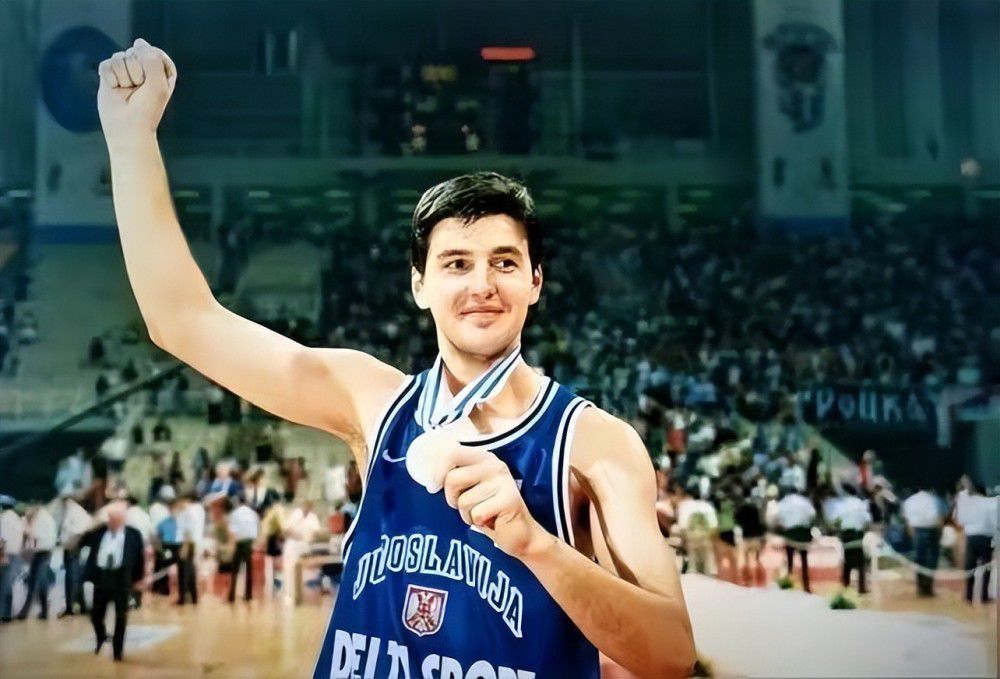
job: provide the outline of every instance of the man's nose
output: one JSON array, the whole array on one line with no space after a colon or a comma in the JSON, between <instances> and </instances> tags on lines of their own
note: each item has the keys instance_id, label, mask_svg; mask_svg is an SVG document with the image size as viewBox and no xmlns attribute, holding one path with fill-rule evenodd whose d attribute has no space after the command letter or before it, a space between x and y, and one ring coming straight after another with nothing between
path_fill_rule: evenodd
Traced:
<instances>
[{"instance_id":1,"label":"man's nose","mask_svg":"<svg viewBox=\"0 0 1000 679\"><path fill-rule=\"evenodd\" d=\"M494 279L495 273L489 265L478 265L474 267L472 274L471 289L472 294L488 296L495 291L495 281Z\"/></svg>"}]
</instances>

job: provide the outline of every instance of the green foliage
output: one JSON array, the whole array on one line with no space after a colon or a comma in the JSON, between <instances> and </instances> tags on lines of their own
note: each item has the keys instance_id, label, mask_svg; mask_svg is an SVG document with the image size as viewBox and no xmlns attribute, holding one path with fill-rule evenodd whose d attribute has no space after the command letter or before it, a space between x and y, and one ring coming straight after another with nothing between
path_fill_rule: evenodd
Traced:
<instances>
[{"instance_id":1,"label":"green foliage","mask_svg":"<svg viewBox=\"0 0 1000 679\"><path fill-rule=\"evenodd\" d=\"M845 592L841 591L830 600L830 608L833 610L852 610L857 608L857 606L852 600L847 597Z\"/></svg>"}]
</instances>

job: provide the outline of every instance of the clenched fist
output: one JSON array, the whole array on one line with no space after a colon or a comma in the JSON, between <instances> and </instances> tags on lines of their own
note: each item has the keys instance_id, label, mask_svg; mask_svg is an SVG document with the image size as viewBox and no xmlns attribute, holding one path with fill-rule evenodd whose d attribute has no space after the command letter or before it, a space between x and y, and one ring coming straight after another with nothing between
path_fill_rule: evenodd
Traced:
<instances>
[{"instance_id":1,"label":"clenched fist","mask_svg":"<svg viewBox=\"0 0 1000 679\"><path fill-rule=\"evenodd\" d=\"M142 39L136 39L132 47L123 52L118 52L99 64L100 87L98 93L98 109L102 126L108 146L126 144L135 139L155 133L176 82L177 73L175 65L167 54Z\"/></svg>"}]
</instances>

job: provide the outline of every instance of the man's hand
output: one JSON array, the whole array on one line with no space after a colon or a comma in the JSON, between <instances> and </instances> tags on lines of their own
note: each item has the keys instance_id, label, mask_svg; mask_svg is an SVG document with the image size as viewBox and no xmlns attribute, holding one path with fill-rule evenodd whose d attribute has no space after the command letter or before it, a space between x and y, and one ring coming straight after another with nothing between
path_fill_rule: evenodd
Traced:
<instances>
[{"instance_id":1,"label":"man's hand","mask_svg":"<svg viewBox=\"0 0 1000 679\"><path fill-rule=\"evenodd\" d=\"M109 148L130 142L138 138L154 135L176 83L177 69L168 55L142 39L137 39L131 47L123 52L118 52L99 64L100 87L98 93L98 109L102 126Z\"/></svg>"},{"instance_id":2,"label":"man's hand","mask_svg":"<svg viewBox=\"0 0 1000 679\"><path fill-rule=\"evenodd\" d=\"M443 435L447 427L426 434L433 437L433 448L417 454L420 459L416 466L422 469L414 477L433 494L443 488L448 505L457 509L465 523L478 529L493 541L496 546L509 555L521 559L543 544L549 533L531 516L508 466L490 451L461 445L456 437ZM407 464L413 474L413 466L409 458ZM407 458L415 451L411 448Z\"/></svg>"}]
</instances>

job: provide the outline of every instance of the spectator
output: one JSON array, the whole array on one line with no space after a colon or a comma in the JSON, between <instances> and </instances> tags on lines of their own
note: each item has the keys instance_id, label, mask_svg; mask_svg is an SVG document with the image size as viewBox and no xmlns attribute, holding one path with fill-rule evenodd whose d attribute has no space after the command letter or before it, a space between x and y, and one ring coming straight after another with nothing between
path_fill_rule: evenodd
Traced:
<instances>
[{"instance_id":1,"label":"spectator","mask_svg":"<svg viewBox=\"0 0 1000 679\"><path fill-rule=\"evenodd\" d=\"M198 586L196 562L201 553L202 544L205 534L205 509L192 494L177 504L177 511L176 515L178 536L181 545L178 566L179 573L178 580L179 594L178 605L184 605L189 597L193 604L198 604Z\"/></svg>"},{"instance_id":2,"label":"spectator","mask_svg":"<svg viewBox=\"0 0 1000 679\"><path fill-rule=\"evenodd\" d=\"M98 376L95 383L95 391L96 399L99 401L103 400L111 388L111 384L107 376L103 371Z\"/></svg>"},{"instance_id":3,"label":"spectator","mask_svg":"<svg viewBox=\"0 0 1000 679\"><path fill-rule=\"evenodd\" d=\"M100 454L107 463L108 470L114 474L120 473L124 466L125 461L130 449L128 438L123 434L115 434L105 439L100 448Z\"/></svg>"},{"instance_id":4,"label":"spectator","mask_svg":"<svg viewBox=\"0 0 1000 679\"><path fill-rule=\"evenodd\" d=\"M152 591L157 594L165 596L170 595L169 578L167 571L171 566L178 564L182 548L182 542L178 525L178 518L181 511L181 507L174 495L173 489L166 485L161 491L162 502L167 504L169 512L157 520L155 524L155 553L154 578L152 586ZM180 584L180 573L178 568L178 584ZM157 510L157 517L161 517L161 512ZM151 507L151 516L153 511Z\"/></svg>"},{"instance_id":5,"label":"spectator","mask_svg":"<svg viewBox=\"0 0 1000 679\"><path fill-rule=\"evenodd\" d=\"M137 499L133 496L129 495L126 499L127 506L126 515L126 525L136 529L142 538L144 546L148 546L151 542L152 534L154 529L151 517L139 504Z\"/></svg>"},{"instance_id":6,"label":"spectator","mask_svg":"<svg viewBox=\"0 0 1000 679\"><path fill-rule=\"evenodd\" d=\"M301 506L294 509L288 517L284 527L284 542L282 554L283 559L282 568L283 586L287 603L294 602L294 591L295 587L292 579L297 561L308 552L311 544L321 529L321 524L317 515L313 509L312 502L307 500Z\"/></svg>"},{"instance_id":7,"label":"spectator","mask_svg":"<svg viewBox=\"0 0 1000 679\"><path fill-rule=\"evenodd\" d=\"M868 493L872 492L874 485L874 477L878 472L876 462L875 450L868 449L863 454L858 466L858 479L860 487L863 491Z\"/></svg>"},{"instance_id":8,"label":"spectator","mask_svg":"<svg viewBox=\"0 0 1000 679\"><path fill-rule=\"evenodd\" d=\"M792 490L786 489L777 505L777 525L780 529L786 541L785 549L789 577L793 572L793 558L795 551L799 554L801 566L803 589L807 592L811 592L809 579L808 550L812 538L811 533L811 528L816 516L816 512L811 502L799 493Z\"/></svg>"},{"instance_id":9,"label":"spectator","mask_svg":"<svg viewBox=\"0 0 1000 679\"><path fill-rule=\"evenodd\" d=\"M121 371L121 379L123 383L130 383L138 379L139 375L137 367L134 358L129 358Z\"/></svg>"},{"instance_id":10,"label":"spectator","mask_svg":"<svg viewBox=\"0 0 1000 679\"><path fill-rule=\"evenodd\" d=\"M154 525L150 516L139 504L137 499L133 496L129 495L126 500L127 505L126 516L126 525L135 529L142 539L143 550L153 544ZM142 592L138 589L132 589L130 597L136 608L140 607L142 603Z\"/></svg>"},{"instance_id":11,"label":"spectator","mask_svg":"<svg viewBox=\"0 0 1000 679\"><path fill-rule=\"evenodd\" d=\"M95 336L91 338L88 348L88 363L93 366L106 367L106 351L104 342L102 337Z\"/></svg>"},{"instance_id":12,"label":"spectator","mask_svg":"<svg viewBox=\"0 0 1000 679\"><path fill-rule=\"evenodd\" d=\"M806 471L805 486L806 493L811 497L815 497L815 493L819 486L819 478L820 474L819 469L821 461L821 456L818 448L810 448L808 466Z\"/></svg>"},{"instance_id":13,"label":"spectator","mask_svg":"<svg viewBox=\"0 0 1000 679\"><path fill-rule=\"evenodd\" d=\"M172 440L172 431L168 423L164 419L159 419L152 429L152 435L153 441L157 442L161 441L168 442Z\"/></svg>"},{"instance_id":14,"label":"spectator","mask_svg":"<svg viewBox=\"0 0 1000 679\"><path fill-rule=\"evenodd\" d=\"M781 474L779 482L779 490L792 493L804 493L807 488L807 482L805 470L796 460L793 454L789 453L785 458L786 462Z\"/></svg>"},{"instance_id":15,"label":"spectator","mask_svg":"<svg viewBox=\"0 0 1000 679\"><path fill-rule=\"evenodd\" d=\"M84 448L78 448L74 454L60 460L55 479L55 487L57 492L74 494L82 491L87 484L87 467Z\"/></svg>"},{"instance_id":16,"label":"spectator","mask_svg":"<svg viewBox=\"0 0 1000 679\"><path fill-rule=\"evenodd\" d=\"M169 504L175 500L176 494L173 486L167 485L162 485L159 489L156 498L149 508L149 517L152 528L152 532L151 536L155 534L160 523L170 515Z\"/></svg>"},{"instance_id":17,"label":"spectator","mask_svg":"<svg viewBox=\"0 0 1000 679\"><path fill-rule=\"evenodd\" d=\"M168 481L170 486L176 491L182 487L185 480L185 476L181 463L179 451L174 450L168 472Z\"/></svg>"},{"instance_id":18,"label":"spectator","mask_svg":"<svg viewBox=\"0 0 1000 679\"><path fill-rule=\"evenodd\" d=\"M945 513L945 507L943 502L930 486L926 486L917 492L911 495L903 502L902 513L914 542L916 564L923 569L933 571L937 569L940 546L941 529ZM934 596L934 577L918 570L916 576L918 596L925 597Z\"/></svg>"},{"instance_id":19,"label":"spectator","mask_svg":"<svg viewBox=\"0 0 1000 679\"><path fill-rule=\"evenodd\" d=\"M228 521L231 535L236 544L233 551L232 574L228 599L230 603L235 602L236 586L241 567L245 569L244 601L252 600L252 553L253 545L259 536L260 528L260 519L257 513L247 504L245 496L241 495L237 497L238 506L230 513Z\"/></svg>"},{"instance_id":20,"label":"spectator","mask_svg":"<svg viewBox=\"0 0 1000 679\"><path fill-rule=\"evenodd\" d=\"M104 621L108 603L115 603L115 624L112 643L114 661L122 661L126 629L129 596L135 585L144 576L144 555L141 538L135 529L125 525L125 507L115 502L108 510L107 525L99 528L91 535L89 546L90 550L83 577L94 585L94 597L91 620L96 636L95 655L99 652L107 637Z\"/></svg>"},{"instance_id":21,"label":"spectator","mask_svg":"<svg viewBox=\"0 0 1000 679\"><path fill-rule=\"evenodd\" d=\"M285 459L282 468L282 472L284 479L284 498L285 502L293 502L299 495L302 490L299 485L304 481L308 479L308 474L305 468L305 461L304 457Z\"/></svg>"},{"instance_id":22,"label":"spectator","mask_svg":"<svg viewBox=\"0 0 1000 679\"><path fill-rule=\"evenodd\" d=\"M59 614L59 618L69 615L86 612L86 604L83 596L81 551L86 539L86 535L93 525L93 518L76 500L70 493L64 492L62 499L62 519L59 532L59 542L63 549L65 605L64 611Z\"/></svg>"},{"instance_id":23,"label":"spectator","mask_svg":"<svg viewBox=\"0 0 1000 679\"><path fill-rule=\"evenodd\" d=\"M25 527L24 520L15 509L16 503L12 497L5 495L0 495L0 623L7 623L11 621L13 588L15 582L23 570L22 552L25 540Z\"/></svg>"},{"instance_id":24,"label":"spectator","mask_svg":"<svg viewBox=\"0 0 1000 679\"><path fill-rule=\"evenodd\" d=\"M712 555L712 540L718 528L718 518L714 507L707 501L691 497L687 492L683 492L682 497L677 507L677 524L682 532L684 548L687 556L686 566L692 566L697 573L711 573L715 571Z\"/></svg>"},{"instance_id":25,"label":"spectator","mask_svg":"<svg viewBox=\"0 0 1000 679\"><path fill-rule=\"evenodd\" d=\"M36 505L26 514L25 549L31 556L27 585L27 595L18 617L21 621L27 618L34 598L37 594L41 609L38 619L46 619L48 615L48 594L52 575L49 566L52 553L56 546L58 534L56 522L46 508L41 505Z\"/></svg>"},{"instance_id":26,"label":"spectator","mask_svg":"<svg viewBox=\"0 0 1000 679\"><path fill-rule=\"evenodd\" d=\"M1000 512L1000 500L996 497L986 497L984 489L977 484L972 484L968 493L960 495L956 501L956 522L961 526L966 538L964 569L969 570L982 567L981 602L986 603L992 600L988 596L993 550L992 541L998 530L998 512ZM971 604L974 599L974 574L969 574L966 581L965 599Z\"/></svg>"},{"instance_id":27,"label":"spectator","mask_svg":"<svg viewBox=\"0 0 1000 679\"><path fill-rule=\"evenodd\" d=\"M227 463L221 462L216 465L215 476L206 492L210 495L223 495L226 497L233 498L242 493L242 485L237 481L232 478L232 466Z\"/></svg>"},{"instance_id":28,"label":"spectator","mask_svg":"<svg viewBox=\"0 0 1000 679\"><path fill-rule=\"evenodd\" d=\"M851 571L856 569L859 575L858 594L867 594L865 579L867 567L861 541L872 519L867 503L857 496L857 490L849 484L844 484L843 488L845 495L835 506L831 518L838 531L840 540L844 546L844 557L841 580L843 587L849 587Z\"/></svg>"},{"instance_id":29,"label":"spectator","mask_svg":"<svg viewBox=\"0 0 1000 679\"><path fill-rule=\"evenodd\" d=\"M741 549L741 559L744 571L743 577L745 584L753 584L762 580L764 576L764 572L760 559L764 542L765 528L761 515L760 505L754 500L751 489L745 489L743 501L736 511L735 520L741 531L742 536ZM751 568L750 559L752 555L754 564Z\"/></svg>"},{"instance_id":30,"label":"spectator","mask_svg":"<svg viewBox=\"0 0 1000 679\"><path fill-rule=\"evenodd\" d=\"M246 492L248 503L251 508L261 516L265 515L272 504L279 499L278 492L268 485L264 470L257 468L249 477L249 482Z\"/></svg>"}]
</instances>

